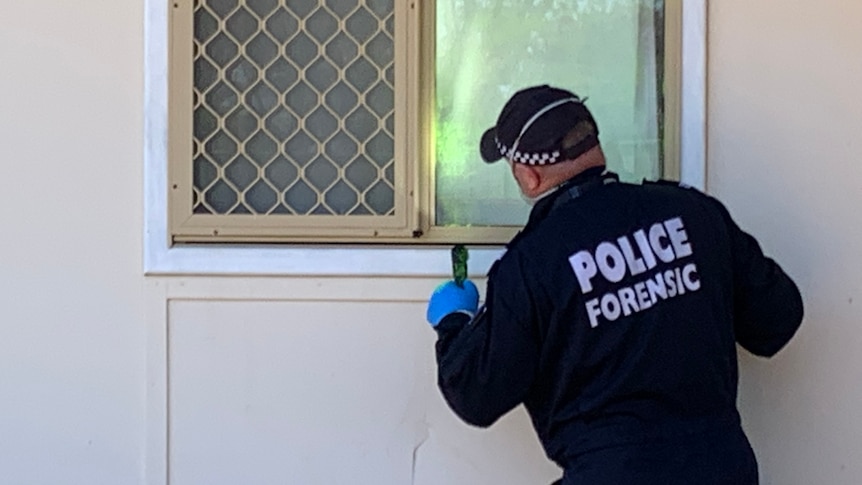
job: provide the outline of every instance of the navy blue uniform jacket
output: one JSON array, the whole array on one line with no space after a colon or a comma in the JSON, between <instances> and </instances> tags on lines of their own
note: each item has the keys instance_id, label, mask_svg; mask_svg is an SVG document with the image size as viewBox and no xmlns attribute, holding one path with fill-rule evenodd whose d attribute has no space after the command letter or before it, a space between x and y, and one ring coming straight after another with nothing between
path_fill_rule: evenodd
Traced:
<instances>
[{"instance_id":1,"label":"navy blue uniform jacket","mask_svg":"<svg viewBox=\"0 0 862 485\"><path fill-rule=\"evenodd\" d=\"M486 427L523 402L548 456L566 470L588 469L591 460L611 466L616 459L614 480L639 480L630 483L671 483L659 473L675 473L681 483L714 483L696 473L709 473L695 457L671 466L666 460L711 442L729 467L756 467L740 425L736 405L738 373L736 344L759 356L772 356L791 339L801 322L804 307L797 287L775 262L763 254L756 240L739 228L720 202L696 190L666 183L624 184L593 168L535 205L526 226L490 271L484 306L472 320L460 313L447 316L438 327L437 355L439 386L451 409L469 424Z\"/></svg>"}]
</instances>

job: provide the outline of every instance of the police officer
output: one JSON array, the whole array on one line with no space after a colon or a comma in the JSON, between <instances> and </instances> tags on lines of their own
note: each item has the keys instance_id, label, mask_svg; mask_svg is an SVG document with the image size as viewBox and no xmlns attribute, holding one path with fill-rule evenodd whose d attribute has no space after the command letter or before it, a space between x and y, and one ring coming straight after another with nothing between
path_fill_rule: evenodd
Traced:
<instances>
[{"instance_id":1,"label":"police officer","mask_svg":"<svg viewBox=\"0 0 862 485\"><path fill-rule=\"evenodd\" d=\"M738 373L736 343L757 356L773 356L791 339L801 322L804 307L797 287L775 262L764 255L755 239L740 229L720 202L696 190L669 183L628 184L606 170L597 125L584 103L574 93L544 85L521 90L506 103L495 125L483 135L480 148L483 159L490 163L505 157L524 196L536 202L526 225L489 272L485 303L478 309L478 290L468 279L461 287L450 281L437 288L428 303L427 318L438 334L436 348L439 388L453 411L468 423L485 428L523 402L547 455L565 471L561 484L757 484L756 458L742 429L736 405Z\"/></svg>"}]
</instances>

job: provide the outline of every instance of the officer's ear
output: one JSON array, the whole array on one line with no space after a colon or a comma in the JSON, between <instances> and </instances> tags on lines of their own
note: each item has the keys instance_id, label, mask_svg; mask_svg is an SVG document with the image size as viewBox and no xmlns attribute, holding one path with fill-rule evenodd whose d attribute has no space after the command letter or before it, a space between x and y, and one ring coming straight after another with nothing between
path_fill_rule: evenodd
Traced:
<instances>
[{"instance_id":1,"label":"officer's ear","mask_svg":"<svg viewBox=\"0 0 862 485\"><path fill-rule=\"evenodd\" d=\"M526 196L531 197L537 196L542 192L541 187L542 180L541 173L533 166L515 162L511 163L513 175L517 182L521 190Z\"/></svg>"}]
</instances>

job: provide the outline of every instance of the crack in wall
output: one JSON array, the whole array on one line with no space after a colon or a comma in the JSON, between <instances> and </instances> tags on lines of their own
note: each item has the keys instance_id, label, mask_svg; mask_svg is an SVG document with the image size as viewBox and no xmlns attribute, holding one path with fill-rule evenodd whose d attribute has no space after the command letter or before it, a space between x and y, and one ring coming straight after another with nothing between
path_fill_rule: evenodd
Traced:
<instances>
[{"instance_id":1,"label":"crack in wall","mask_svg":"<svg viewBox=\"0 0 862 485\"><path fill-rule=\"evenodd\" d=\"M411 485L415 485L416 481L417 462L420 450L429 440L431 435L430 429L427 423L423 423L423 431L418 442L414 446L412 454Z\"/></svg>"}]
</instances>

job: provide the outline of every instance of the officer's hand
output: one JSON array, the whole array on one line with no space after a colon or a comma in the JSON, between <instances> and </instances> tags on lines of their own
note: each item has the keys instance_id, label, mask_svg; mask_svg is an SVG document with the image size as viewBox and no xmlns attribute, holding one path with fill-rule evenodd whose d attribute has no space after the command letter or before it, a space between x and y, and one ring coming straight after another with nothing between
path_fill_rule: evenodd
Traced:
<instances>
[{"instance_id":1,"label":"officer's hand","mask_svg":"<svg viewBox=\"0 0 862 485\"><path fill-rule=\"evenodd\" d=\"M472 318L475 314L478 308L479 293L475 285L471 280L464 280L462 289L453 281L449 281L442 284L435 289L430 298L427 310L426 317L432 327L436 327L447 315L458 312L467 314Z\"/></svg>"}]
</instances>

